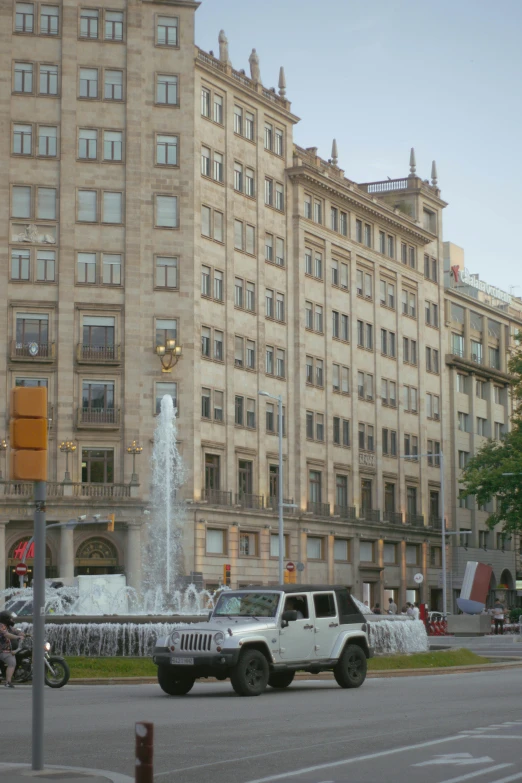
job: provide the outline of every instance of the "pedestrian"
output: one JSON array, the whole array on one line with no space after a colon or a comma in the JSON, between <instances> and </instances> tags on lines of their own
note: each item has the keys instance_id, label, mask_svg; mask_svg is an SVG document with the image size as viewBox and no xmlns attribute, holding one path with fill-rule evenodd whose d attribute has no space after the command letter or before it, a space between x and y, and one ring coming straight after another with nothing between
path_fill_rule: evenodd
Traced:
<instances>
[{"instance_id":1,"label":"pedestrian","mask_svg":"<svg viewBox=\"0 0 522 783\"><path fill-rule=\"evenodd\" d=\"M419 620L420 618L420 608L418 602L415 602L413 606L413 616L415 620Z\"/></svg>"},{"instance_id":2,"label":"pedestrian","mask_svg":"<svg viewBox=\"0 0 522 783\"><path fill-rule=\"evenodd\" d=\"M495 635L499 635L499 627L500 629L500 634L503 635L504 629L504 616L505 610L499 599L497 598L494 605L493 610L493 615L495 627Z\"/></svg>"},{"instance_id":3,"label":"pedestrian","mask_svg":"<svg viewBox=\"0 0 522 783\"><path fill-rule=\"evenodd\" d=\"M407 614L407 605L404 605L401 610L401 615L406 616Z\"/></svg>"},{"instance_id":4,"label":"pedestrian","mask_svg":"<svg viewBox=\"0 0 522 783\"><path fill-rule=\"evenodd\" d=\"M364 606L368 608L369 608L369 604L368 600L365 600L364 602Z\"/></svg>"},{"instance_id":5,"label":"pedestrian","mask_svg":"<svg viewBox=\"0 0 522 783\"><path fill-rule=\"evenodd\" d=\"M372 610L374 614L378 614L378 615L382 614L380 607L380 603L376 602Z\"/></svg>"},{"instance_id":6,"label":"pedestrian","mask_svg":"<svg viewBox=\"0 0 522 783\"><path fill-rule=\"evenodd\" d=\"M392 597L389 598L388 614L395 615L397 614L398 608Z\"/></svg>"},{"instance_id":7,"label":"pedestrian","mask_svg":"<svg viewBox=\"0 0 522 783\"><path fill-rule=\"evenodd\" d=\"M413 610L413 604L412 604L409 602L407 602L406 607L406 614L411 617L413 618L414 613Z\"/></svg>"}]
</instances>

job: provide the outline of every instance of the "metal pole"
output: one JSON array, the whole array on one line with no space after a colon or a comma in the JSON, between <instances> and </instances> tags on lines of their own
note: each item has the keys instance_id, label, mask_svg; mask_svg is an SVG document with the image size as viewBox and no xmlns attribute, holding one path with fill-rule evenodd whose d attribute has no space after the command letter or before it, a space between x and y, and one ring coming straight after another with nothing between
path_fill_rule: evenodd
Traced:
<instances>
[{"instance_id":1,"label":"metal pole","mask_svg":"<svg viewBox=\"0 0 522 783\"><path fill-rule=\"evenodd\" d=\"M442 579L443 613L443 619L446 620L447 608L447 576L446 571L447 567L446 560L446 541L445 518L445 508L444 461L443 454L441 451L439 456L441 476L440 480L441 490L441 526L442 548Z\"/></svg>"},{"instance_id":2,"label":"metal pole","mask_svg":"<svg viewBox=\"0 0 522 783\"><path fill-rule=\"evenodd\" d=\"M45 597L46 521L45 507L46 495L46 482L38 481L34 483L35 512L34 517L34 544L33 609L33 672L32 695L32 770L43 770L44 766L44 648L45 614Z\"/></svg>"},{"instance_id":3,"label":"metal pole","mask_svg":"<svg viewBox=\"0 0 522 783\"><path fill-rule=\"evenodd\" d=\"M279 470L278 493L278 513L279 555L279 583L284 584L284 533L283 510L283 425L282 402L282 395L278 395L278 402L279 436Z\"/></svg>"}]
</instances>

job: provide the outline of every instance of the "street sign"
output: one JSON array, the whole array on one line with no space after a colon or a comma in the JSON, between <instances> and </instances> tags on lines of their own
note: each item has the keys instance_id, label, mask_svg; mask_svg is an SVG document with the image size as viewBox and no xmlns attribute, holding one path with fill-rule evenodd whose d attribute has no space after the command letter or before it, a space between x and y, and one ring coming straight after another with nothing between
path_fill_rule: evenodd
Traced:
<instances>
[{"instance_id":1,"label":"street sign","mask_svg":"<svg viewBox=\"0 0 522 783\"><path fill-rule=\"evenodd\" d=\"M15 569L15 573L19 576L23 576L27 574L28 568L26 564L24 563L20 563L16 565Z\"/></svg>"},{"instance_id":2,"label":"street sign","mask_svg":"<svg viewBox=\"0 0 522 783\"><path fill-rule=\"evenodd\" d=\"M301 572L304 571L305 567L305 566L302 562L298 562L296 566L297 570L297 571Z\"/></svg>"},{"instance_id":3,"label":"street sign","mask_svg":"<svg viewBox=\"0 0 522 783\"><path fill-rule=\"evenodd\" d=\"M417 584L421 584L424 580L422 573L418 573L414 575L414 582Z\"/></svg>"},{"instance_id":4,"label":"street sign","mask_svg":"<svg viewBox=\"0 0 522 783\"><path fill-rule=\"evenodd\" d=\"M289 562L286 566L286 570L290 572L293 572L295 569L296 568L294 563L293 562Z\"/></svg>"}]
</instances>

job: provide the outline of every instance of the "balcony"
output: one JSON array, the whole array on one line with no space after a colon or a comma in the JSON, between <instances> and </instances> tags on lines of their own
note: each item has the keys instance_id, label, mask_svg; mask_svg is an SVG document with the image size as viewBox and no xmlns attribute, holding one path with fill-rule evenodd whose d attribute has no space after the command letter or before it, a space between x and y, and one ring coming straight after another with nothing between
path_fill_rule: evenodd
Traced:
<instances>
[{"instance_id":1,"label":"balcony","mask_svg":"<svg viewBox=\"0 0 522 783\"><path fill-rule=\"evenodd\" d=\"M383 521L399 525L403 524L403 516L402 512L390 511L383 511Z\"/></svg>"},{"instance_id":2,"label":"balcony","mask_svg":"<svg viewBox=\"0 0 522 783\"><path fill-rule=\"evenodd\" d=\"M74 484L74 497L107 498L131 498L131 486L122 484L87 483L83 484Z\"/></svg>"},{"instance_id":3,"label":"balcony","mask_svg":"<svg viewBox=\"0 0 522 783\"><path fill-rule=\"evenodd\" d=\"M378 523L381 521L380 516L380 510L374 509L361 509L359 514L359 518L368 522L373 522Z\"/></svg>"},{"instance_id":4,"label":"balcony","mask_svg":"<svg viewBox=\"0 0 522 783\"><path fill-rule=\"evenodd\" d=\"M47 482L47 500L66 498L70 496L78 497L107 498L131 498L131 486L120 484L108 484L94 483L88 484L57 482ZM0 497L22 498L30 500L34 494L34 482L9 481L0 481Z\"/></svg>"},{"instance_id":5,"label":"balcony","mask_svg":"<svg viewBox=\"0 0 522 783\"><path fill-rule=\"evenodd\" d=\"M274 496L270 496L267 501L266 505L266 509L274 512L278 512L278 507L279 501L278 497ZM286 505L290 505L290 506L294 504L294 498L283 498L283 504ZM286 515L294 513L295 509L291 508L284 508L284 514Z\"/></svg>"},{"instance_id":6,"label":"balcony","mask_svg":"<svg viewBox=\"0 0 522 783\"><path fill-rule=\"evenodd\" d=\"M318 502L308 501L307 504L307 511L315 516L324 517L330 517L330 504Z\"/></svg>"},{"instance_id":7,"label":"balcony","mask_svg":"<svg viewBox=\"0 0 522 783\"><path fill-rule=\"evenodd\" d=\"M211 505L226 506L232 507L232 493L233 492L206 488L208 489L202 489L201 496L202 501L206 502Z\"/></svg>"},{"instance_id":8,"label":"balcony","mask_svg":"<svg viewBox=\"0 0 522 783\"><path fill-rule=\"evenodd\" d=\"M14 361L21 361L34 363L43 362L53 362L55 359L55 342L49 342L42 343L36 342L29 342L25 343L12 340L10 350L10 359Z\"/></svg>"},{"instance_id":9,"label":"balcony","mask_svg":"<svg viewBox=\"0 0 522 783\"><path fill-rule=\"evenodd\" d=\"M79 343L77 346L77 362L81 364L93 364L116 365L121 363L121 356L120 345L86 345Z\"/></svg>"},{"instance_id":10,"label":"balcony","mask_svg":"<svg viewBox=\"0 0 522 783\"><path fill-rule=\"evenodd\" d=\"M79 408L77 412L77 427L91 429L118 429L120 426L120 410L115 408Z\"/></svg>"},{"instance_id":11,"label":"balcony","mask_svg":"<svg viewBox=\"0 0 522 783\"><path fill-rule=\"evenodd\" d=\"M435 530L440 532L442 531L442 527L441 520L440 516L434 516L430 515L429 518L429 527Z\"/></svg>"},{"instance_id":12,"label":"balcony","mask_svg":"<svg viewBox=\"0 0 522 783\"><path fill-rule=\"evenodd\" d=\"M339 516L342 520L347 521L355 521L356 517L356 511L355 507L335 505L334 510L334 515Z\"/></svg>"},{"instance_id":13,"label":"balcony","mask_svg":"<svg viewBox=\"0 0 522 783\"><path fill-rule=\"evenodd\" d=\"M236 494L235 504L243 508L258 510L264 510L264 495L259 495L240 493Z\"/></svg>"},{"instance_id":14,"label":"balcony","mask_svg":"<svg viewBox=\"0 0 522 783\"><path fill-rule=\"evenodd\" d=\"M424 515L406 513L406 523L413 526L420 527L424 526Z\"/></svg>"}]
</instances>

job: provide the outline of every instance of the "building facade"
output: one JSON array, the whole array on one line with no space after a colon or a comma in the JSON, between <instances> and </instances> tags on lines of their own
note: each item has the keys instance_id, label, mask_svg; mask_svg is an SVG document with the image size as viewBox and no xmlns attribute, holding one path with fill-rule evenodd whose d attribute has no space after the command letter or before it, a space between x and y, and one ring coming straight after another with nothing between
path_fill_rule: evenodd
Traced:
<instances>
[{"instance_id":1,"label":"building facade","mask_svg":"<svg viewBox=\"0 0 522 783\"><path fill-rule=\"evenodd\" d=\"M328 161L292 142L295 122L281 71L278 91L263 87L255 50L250 59L251 77L230 65L226 37L221 33L219 58L194 46L194 1L83 3L70 0L57 5L0 0L0 68L12 78L0 82L0 222L3 286L0 319L0 364L4 379L0 400L7 426L12 385L47 385L49 398L50 446L48 522L62 522L86 513L116 513L116 533L101 533L93 526L48 531L48 575L71 579L75 574L125 571L129 583L139 587L149 499L149 468L156 417L163 394L171 394L178 409L179 446L186 468L185 578L211 588L221 583L224 564L231 564L232 585L277 582L278 415L276 402L260 392L284 398L284 501L296 506L285 514L285 559L301 565L296 580L344 583L368 603L421 599L440 606L441 581L439 449L452 437L444 355L448 352L444 316L449 294L443 286L442 211L444 207L434 169L431 183L418 177L413 154L408 177L357 185L338 166L336 144ZM4 480L0 502L0 580L13 585L15 567L32 532L31 486ZM156 349L171 340L183 349L171 372L164 372ZM135 459L126 450L135 440L144 448Z\"/></svg>"}]
</instances>

